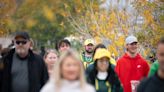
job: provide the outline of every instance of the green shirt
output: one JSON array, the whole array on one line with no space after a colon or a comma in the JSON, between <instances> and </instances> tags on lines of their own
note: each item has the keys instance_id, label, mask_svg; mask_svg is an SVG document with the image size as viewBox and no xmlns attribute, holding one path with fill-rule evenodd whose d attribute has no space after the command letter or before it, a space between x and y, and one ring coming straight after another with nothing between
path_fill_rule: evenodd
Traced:
<instances>
[{"instance_id":1,"label":"green shirt","mask_svg":"<svg viewBox=\"0 0 164 92\"><path fill-rule=\"evenodd\" d=\"M83 63L85 68L87 68L89 64L92 64L93 62L93 57L86 57L84 51L81 55L81 59Z\"/></svg>"},{"instance_id":2,"label":"green shirt","mask_svg":"<svg viewBox=\"0 0 164 92\"><path fill-rule=\"evenodd\" d=\"M151 66L149 74L149 76L151 76L155 74L157 72L159 65L158 61L156 60Z\"/></svg>"}]
</instances>

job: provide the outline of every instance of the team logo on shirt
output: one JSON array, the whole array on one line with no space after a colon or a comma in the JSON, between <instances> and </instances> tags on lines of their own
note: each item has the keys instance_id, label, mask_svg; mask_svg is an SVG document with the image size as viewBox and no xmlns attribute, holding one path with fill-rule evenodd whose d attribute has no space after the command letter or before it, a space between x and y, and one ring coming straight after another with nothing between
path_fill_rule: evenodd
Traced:
<instances>
[{"instance_id":1,"label":"team logo on shirt","mask_svg":"<svg viewBox=\"0 0 164 92\"><path fill-rule=\"evenodd\" d=\"M137 65L137 68L141 68L141 65Z\"/></svg>"}]
</instances>

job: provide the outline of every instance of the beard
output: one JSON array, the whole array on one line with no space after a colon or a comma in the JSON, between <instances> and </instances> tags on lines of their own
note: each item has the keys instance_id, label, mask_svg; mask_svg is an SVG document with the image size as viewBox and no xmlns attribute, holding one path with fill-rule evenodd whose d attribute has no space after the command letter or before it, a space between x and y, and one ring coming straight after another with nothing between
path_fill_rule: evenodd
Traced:
<instances>
[{"instance_id":1,"label":"beard","mask_svg":"<svg viewBox=\"0 0 164 92\"><path fill-rule=\"evenodd\" d=\"M86 52L90 54L93 53L93 50L86 50Z\"/></svg>"},{"instance_id":2,"label":"beard","mask_svg":"<svg viewBox=\"0 0 164 92\"><path fill-rule=\"evenodd\" d=\"M22 48L17 48L16 51L17 54L20 55L25 54L26 53L26 49Z\"/></svg>"}]
</instances>

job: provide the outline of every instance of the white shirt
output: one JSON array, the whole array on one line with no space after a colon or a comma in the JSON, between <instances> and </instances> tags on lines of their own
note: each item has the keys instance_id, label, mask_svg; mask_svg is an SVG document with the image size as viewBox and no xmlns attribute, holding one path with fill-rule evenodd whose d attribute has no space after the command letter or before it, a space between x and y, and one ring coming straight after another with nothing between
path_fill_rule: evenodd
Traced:
<instances>
[{"instance_id":1,"label":"white shirt","mask_svg":"<svg viewBox=\"0 0 164 92\"><path fill-rule=\"evenodd\" d=\"M86 85L84 89L82 90L80 85L80 81L74 81L62 80L60 90L59 88L59 92L97 92L95 90L91 85L87 84ZM40 92L56 92L55 82L51 80L49 81L48 82L43 88L42 88Z\"/></svg>"},{"instance_id":2,"label":"white shirt","mask_svg":"<svg viewBox=\"0 0 164 92\"><path fill-rule=\"evenodd\" d=\"M105 80L107 78L108 74L107 72L103 72L99 71L97 75L97 78L101 80Z\"/></svg>"}]
</instances>

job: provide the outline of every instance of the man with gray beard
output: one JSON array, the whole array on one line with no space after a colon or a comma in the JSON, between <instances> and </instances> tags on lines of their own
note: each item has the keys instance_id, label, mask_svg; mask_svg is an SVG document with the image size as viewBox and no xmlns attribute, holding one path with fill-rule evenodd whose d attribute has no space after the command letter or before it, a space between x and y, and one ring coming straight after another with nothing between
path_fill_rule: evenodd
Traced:
<instances>
[{"instance_id":1,"label":"man with gray beard","mask_svg":"<svg viewBox=\"0 0 164 92\"><path fill-rule=\"evenodd\" d=\"M48 78L48 75L46 67L44 62L41 56L35 54L30 50L31 44L30 37L27 32L17 32L14 38L14 43L15 49L13 49L7 53L7 55L3 57L4 68L2 74L2 84L0 92L39 92L42 87L46 82Z\"/></svg>"}]
</instances>

